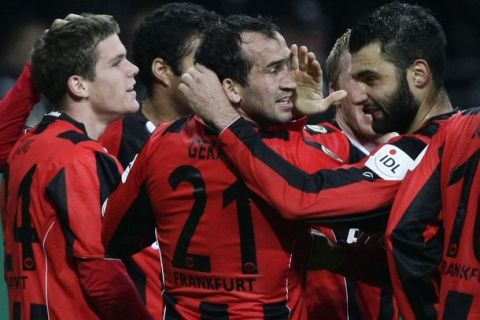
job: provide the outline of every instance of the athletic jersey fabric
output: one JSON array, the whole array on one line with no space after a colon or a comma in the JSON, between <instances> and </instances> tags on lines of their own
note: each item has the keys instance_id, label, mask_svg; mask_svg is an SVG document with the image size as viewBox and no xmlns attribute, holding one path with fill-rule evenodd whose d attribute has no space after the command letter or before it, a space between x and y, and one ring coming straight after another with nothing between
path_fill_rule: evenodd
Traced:
<instances>
[{"instance_id":1,"label":"athletic jersey fabric","mask_svg":"<svg viewBox=\"0 0 480 320\"><path fill-rule=\"evenodd\" d=\"M453 117L445 123L433 139L423 160L414 172L404 181L395 200L387 230L387 250L392 280L401 312L405 319L480 319L480 211L479 206L480 184L480 108L473 108Z\"/></svg>"}]
</instances>

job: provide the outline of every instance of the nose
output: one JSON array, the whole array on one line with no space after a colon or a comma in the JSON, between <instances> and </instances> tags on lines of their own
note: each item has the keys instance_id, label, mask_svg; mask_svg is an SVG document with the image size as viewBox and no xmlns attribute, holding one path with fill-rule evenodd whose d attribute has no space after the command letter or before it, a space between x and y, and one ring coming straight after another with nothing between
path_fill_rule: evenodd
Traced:
<instances>
[{"instance_id":1,"label":"nose","mask_svg":"<svg viewBox=\"0 0 480 320\"><path fill-rule=\"evenodd\" d=\"M128 60L127 59L128 65L128 70L127 74L129 77L133 77L137 75L139 71L139 68L134 64Z\"/></svg>"},{"instance_id":2,"label":"nose","mask_svg":"<svg viewBox=\"0 0 480 320\"><path fill-rule=\"evenodd\" d=\"M368 96L366 92L366 90L367 86L362 82L357 81L353 80L353 82L350 88L349 93L353 103L356 104L361 104L368 100Z\"/></svg>"},{"instance_id":3,"label":"nose","mask_svg":"<svg viewBox=\"0 0 480 320\"><path fill-rule=\"evenodd\" d=\"M283 89L288 90L292 90L296 89L297 85L295 81L293 79L290 70L286 70L283 75L280 81L280 88Z\"/></svg>"}]
</instances>

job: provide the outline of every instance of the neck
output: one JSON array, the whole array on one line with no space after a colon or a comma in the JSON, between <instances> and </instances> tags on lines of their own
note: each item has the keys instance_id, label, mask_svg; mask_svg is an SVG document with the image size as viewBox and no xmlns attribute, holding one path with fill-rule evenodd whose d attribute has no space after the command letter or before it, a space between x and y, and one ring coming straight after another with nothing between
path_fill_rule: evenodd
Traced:
<instances>
[{"instance_id":1,"label":"neck","mask_svg":"<svg viewBox=\"0 0 480 320\"><path fill-rule=\"evenodd\" d=\"M160 92L154 89L151 95L143 101L142 106L142 112L148 120L152 122L156 127L161 123L178 119L179 117L187 115L191 113L190 109L185 108L181 108L182 104L181 103L172 93L164 91Z\"/></svg>"},{"instance_id":2,"label":"neck","mask_svg":"<svg viewBox=\"0 0 480 320\"><path fill-rule=\"evenodd\" d=\"M91 109L86 106L81 106L77 107L73 107L67 108L64 112L72 118L80 123L84 124L87 134L91 139L97 140L102 135L106 128L108 124L111 120L103 119L91 111Z\"/></svg>"},{"instance_id":3,"label":"neck","mask_svg":"<svg viewBox=\"0 0 480 320\"><path fill-rule=\"evenodd\" d=\"M418 111L412 124L408 130L409 133L414 132L423 126L430 118L449 112L453 110L451 103L447 94L444 89L440 89L440 91L430 95L422 102Z\"/></svg>"},{"instance_id":4,"label":"neck","mask_svg":"<svg viewBox=\"0 0 480 320\"><path fill-rule=\"evenodd\" d=\"M385 143L392 137L396 135L396 133L388 133L384 135L378 135L369 137L365 137L359 136L354 134L350 127L346 123L343 117L339 116L337 111L335 118L340 128L354 145L365 153L369 153L378 146Z\"/></svg>"}]
</instances>

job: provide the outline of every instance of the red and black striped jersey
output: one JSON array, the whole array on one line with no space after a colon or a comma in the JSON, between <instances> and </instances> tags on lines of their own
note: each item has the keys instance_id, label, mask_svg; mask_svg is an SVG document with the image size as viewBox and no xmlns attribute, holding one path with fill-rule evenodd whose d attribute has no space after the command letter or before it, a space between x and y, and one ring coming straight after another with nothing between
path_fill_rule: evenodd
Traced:
<instances>
[{"instance_id":1,"label":"red and black striped jersey","mask_svg":"<svg viewBox=\"0 0 480 320\"><path fill-rule=\"evenodd\" d=\"M305 298L309 319L340 320L379 320L396 319L397 315L393 303L393 293L390 288L370 285L360 281L356 281L354 277L347 277L329 270L308 269L307 274L307 281ZM356 228L350 228L347 224L330 229L318 226L311 226L326 235L332 242L356 243L356 234L360 231ZM356 163L367 155L350 141L350 151L346 163ZM322 123L321 126L344 134L335 121L328 123ZM357 259L370 259L367 256L363 257L363 251L356 255L355 261L350 259L349 263L354 263L358 269L360 263ZM368 260L368 271L372 270L371 265L374 261Z\"/></svg>"},{"instance_id":2,"label":"red and black striped jersey","mask_svg":"<svg viewBox=\"0 0 480 320\"><path fill-rule=\"evenodd\" d=\"M240 118L224 131L219 137L222 145L222 149L239 172L248 187L275 208L286 219L301 219L310 223L331 226L338 224L346 224L380 231L385 225L389 210L399 185L407 172L414 168L423 154L431 135L438 127L439 123L451 114L447 114L433 119L416 133L397 137L373 151L371 155L357 164L332 167L327 166L313 173L309 173L297 167L295 162L302 162L306 157L295 159L288 159L280 152L276 152L265 143L261 136L247 120ZM328 152L316 156L316 162L321 162L332 156Z\"/></svg>"},{"instance_id":3,"label":"red and black striped jersey","mask_svg":"<svg viewBox=\"0 0 480 320\"><path fill-rule=\"evenodd\" d=\"M216 133L195 116L159 127L144 147L130 168L124 174L128 177L109 198L104 222L104 237L108 255L121 256L129 253L128 247L134 247L141 243L146 244L142 236L152 227L155 220L164 274L166 317L198 320L215 316L233 319L267 319L276 318L305 319L306 315L303 301L304 255L294 255L294 251L305 246L301 244L310 234L303 223L284 220L265 203L246 188L229 162L225 160ZM324 153L321 138L330 134L308 134L310 144L302 143L299 148L285 148L291 139L305 140L300 124L295 131L301 134L292 135L290 131L279 129L262 133L263 139L274 148L286 151L284 155L294 158L310 157L314 155ZM339 165L337 161L329 157L324 164L330 166ZM146 210L131 210L132 206L150 208L150 215L146 215Z\"/></svg>"},{"instance_id":4,"label":"red and black striped jersey","mask_svg":"<svg viewBox=\"0 0 480 320\"><path fill-rule=\"evenodd\" d=\"M10 319L99 319L84 293L76 267L76 259L85 260L104 259L104 250L101 240L101 205L108 194L117 184L120 178L118 162L106 152L102 146L88 137L82 124L63 114L51 114L46 116L36 128L25 135L17 142L9 156L3 182L4 206L2 212L2 222L5 241L5 276L8 290L10 315Z\"/></svg>"},{"instance_id":5,"label":"red and black striped jersey","mask_svg":"<svg viewBox=\"0 0 480 320\"><path fill-rule=\"evenodd\" d=\"M471 108L453 117L441 127L438 133L432 140L425 157L415 171L404 181L395 200L387 229L387 250L393 285L401 312L405 319L480 319L480 211L479 206L480 184L480 108Z\"/></svg>"},{"instance_id":6,"label":"red and black striped jersey","mask_svg":"<svg viewBox=\"0 0 480 320\"><path fill-rule=\"evenodd\" d=\"M0 118L4 120L0 124L0 171L6 167L7 157L16 141L24 134L25 122L33 106L40 98L40 93L34 90L31 75L31 64L27 64L14 86L0 103ZM138 152L155 128L153 124L149 122L140 110L110 124L98 141L108 149L109 153L117 157L124 168L125 168ZM161 317L163 307L161 298L159 254L155 244L129 258L125 258L123 261L142 298L146 303L151 314L157 318Z\"/></svg>"},{"instance_id":7,"label":"red and black striped jersey","mask_svg":"<svg viewBox=\"0 0 480 320\"><path fill-rule=\"evenodd\" d=\"M140 151L147 140L155 129L155 125L148 120L141 109L135 113L131 114L108 125L105 131L100 138L99 141L107 150L119 160L123 168L127 168L129 164ZM130 257L124 257L122 260L139 293L146 304L149 311L155 319L161 319L163 316L163 304L161 282L161 271L160 256L157 243L154 242L139 252L134 254ZM155 240L154 233L152 233L152 239Z\"/></svg>"}]
</instances>

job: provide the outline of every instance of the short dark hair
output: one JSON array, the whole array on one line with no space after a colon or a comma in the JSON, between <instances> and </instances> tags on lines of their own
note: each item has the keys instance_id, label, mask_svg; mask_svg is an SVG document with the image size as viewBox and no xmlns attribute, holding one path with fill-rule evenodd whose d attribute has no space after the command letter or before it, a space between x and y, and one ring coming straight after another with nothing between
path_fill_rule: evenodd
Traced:
<instances>
[{"instance_id":1,"label":"short dark hair","mask_svg":"<svg viewBox=\"0 0 480 320\"><path fill-rule=\"evenodd\" d=\"M211 69L216 73L220 80L230 78L243 86L248 85L248 75L254 63L247 58L242 51L242 41L241 34L244 32L253 32L262 34L269 38L275 38L280 29L268 18L260 17L253 17L241 14L232 15L211 28L205 33L205 37L195 56L195 61L202 64Z\"/></svg>"},{"instance_id":2,"label":"short dark hair","mask_svg":"<svg viewBox=\"0 0 480 320\"><path fill-rule=\"evenodd\" d=\"M112 16L102 15L82 14L84 18L80 18L69 22L62 26L53 27L36 41L34 45L31 58L32 62L32 76L34 84L48 99L54 106L61 109L63 100L67 93L67 82L69 77L73 75L78 75L91 80L95 79L95 66L98 58L95 50L99 42L111 36L120 32L119 26Z\"/></svg>"},{"instance_id":3,"label":"short dark hair","mask_svg":"<svg viewBox=\"0 0 480 320\"><path fill-rule=\"evenodd\" d=\"M133 53L132 58L134 62L139 68L139 78L146 87L150 94L154 77L151 71L151 65L153 60L158 57L162 58L171 68L175 75L181 75L182 70L180 70L181 60L186 56L191 53L193 49L191 44L195 37L202 37L204 32L207 27L218 19L219 15L214 12L206 10L202 6L190 3L170 3L161 6L148 15L134 32L132 49Z\"/></svg>"},{"instance_id":4,"label":"short dark hair","mask_svg":"<svg viewBox=\"0 0 480 320\"><path fill-rule=\"evenodd\" d=\"M439 23L429 10L420 6L405 3L393 2L382 6L372 13L356 23L352 29L349 47L350 53L355 53L364 47L375 42L379 42L381 50L387 60L400 69L405 70L417 59L426 59L432 71L433 81L437 88L442 88L444 84L445 57L446 39L443 29Z\"/></svg>"}]
</instances>

